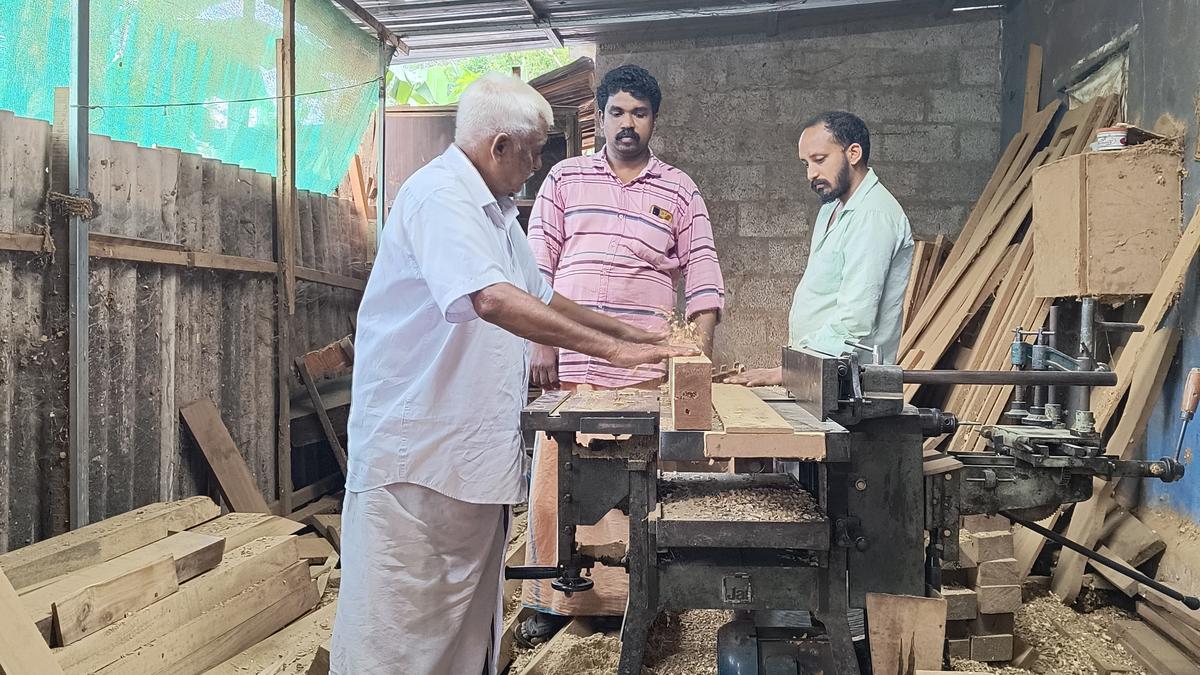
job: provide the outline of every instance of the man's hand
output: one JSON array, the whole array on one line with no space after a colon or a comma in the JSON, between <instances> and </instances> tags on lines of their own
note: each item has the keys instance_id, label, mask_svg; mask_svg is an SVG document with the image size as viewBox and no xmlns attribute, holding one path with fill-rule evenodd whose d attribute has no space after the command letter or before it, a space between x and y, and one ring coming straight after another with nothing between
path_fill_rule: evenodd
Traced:
<instances>
[{"instance_id":1,"label":"man's hand","mask_svg":"<svg viewBox=\"0 0 1200 675\"><path fill-rule=\"evenodd\" d=\"M626 368L632 368L639 365L659 363L671 357L682 356L694 356L700 353L699 349L693 346L678 346L646 344L638 344L626 342L621 342L608 361L614 366Z\"/></svg>"},{"instance_id":2,"label":"man's hand","mask_svg":"<svg viewBox=\"0 0 1200 675\"><path fill-rule=\"evenodd\" d=\"M531 384L545 390L552 390L560 388L560 384L558 372L558 349L534 343L533 347L531 367Z\"/></svg>"},{"instance_id":3,"label":"man's hand","mask_svg":"<svg viewBox=\"0 0 1200 675\"><path fill-rule=\"evenodd\" d=\"M782 385L782 367L767 369L757 369L751 370L738 374L731 375L724 380L725 383L741 385L749 387L770 386L775 386Z\"/></svg>"},{"instance_id":4,"label":"man's hand","mask_svg":"<svg viewBox=\"0 0 1200 675\"><path fill-rule=\"evenodd\" d=\"M670 333L668 330L650 331L644 330L628 324L626 324L626 328L622 332L622 334L616 337L625 341L640 344L664 344L670 337Z\"/></svg>"}]
</instances>

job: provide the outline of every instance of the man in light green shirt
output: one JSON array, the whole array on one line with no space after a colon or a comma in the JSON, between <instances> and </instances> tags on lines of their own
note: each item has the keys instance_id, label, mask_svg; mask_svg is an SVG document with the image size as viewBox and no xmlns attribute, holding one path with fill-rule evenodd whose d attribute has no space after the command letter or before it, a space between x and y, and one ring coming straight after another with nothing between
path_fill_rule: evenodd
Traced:
<instances>
[{"instance_id":1,"label":"man in light green shirt","mask_svg":"<svg viewBox=\"0 0 1200 675\"><path fill-rule=\"evenodd\" d=\"M841 111L822 113L805 126L799 141L799 156L806 166L811 186L823 203L814 225L808 266L795 292L789 318L790 344L835 356L855 350L848 343L878 348L883 363L896 362L901 329L902 305L912 262L913 242L909 223L901 206L868 166L871 140L865 123L853 114ZM751 386L782 384L782 368L751 370L727 381ZM871 353L859 351L862 358L870 363Z\"/></svg>"}]
</instances>

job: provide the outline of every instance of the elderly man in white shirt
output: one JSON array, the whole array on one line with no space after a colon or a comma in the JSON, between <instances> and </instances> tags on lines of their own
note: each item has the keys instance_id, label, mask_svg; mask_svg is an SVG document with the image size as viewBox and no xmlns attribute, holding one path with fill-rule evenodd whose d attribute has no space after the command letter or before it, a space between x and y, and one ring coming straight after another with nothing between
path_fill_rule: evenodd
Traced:
<instances>
[{"instance_id":1,"label":"elderly man in white shirt","mask_svg":"<svg viewBox=\"0 0 1200 675\"><path fill-rule=\"evenodd\" d=\"M349 461L341 543L343 574L331 652L332 674L471 675L494 673L500 633L502 560L507 536L509 505L526 500L527 461L520 442L519 415L526 397L532 340L603 358L628 368L696 350L663 346L666 334L654 334L578 306L553 292L543 279L517 221L512 195L540 166L540 155L552 118L551 106L534 90L512 76L493 74L476 81L464 92L457 110L455 144L405 182L391 210L359 311L349 435Z\"/></svg>"}]
</instances>

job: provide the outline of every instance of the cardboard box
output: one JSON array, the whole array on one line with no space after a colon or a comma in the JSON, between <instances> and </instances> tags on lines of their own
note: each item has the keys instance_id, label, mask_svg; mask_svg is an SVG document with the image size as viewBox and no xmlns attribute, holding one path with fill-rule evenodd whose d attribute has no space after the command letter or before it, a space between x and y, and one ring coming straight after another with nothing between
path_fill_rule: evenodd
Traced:
<instances>
[{"instance_id":1,"label":"cardboard box","mask_svg":"<svg viewBox=\"0 0 1200 675\"><path fill-rule=\"evenodd\" d=\"M1147 145L1126 150L1088 153L1067 157L1037 169L1033 176L1033 285L1037 297L1119 296L1152 293L1160 277L1164 263L1176 247L1181 231L1181 157Z\"/></svg>"}]
</instances>

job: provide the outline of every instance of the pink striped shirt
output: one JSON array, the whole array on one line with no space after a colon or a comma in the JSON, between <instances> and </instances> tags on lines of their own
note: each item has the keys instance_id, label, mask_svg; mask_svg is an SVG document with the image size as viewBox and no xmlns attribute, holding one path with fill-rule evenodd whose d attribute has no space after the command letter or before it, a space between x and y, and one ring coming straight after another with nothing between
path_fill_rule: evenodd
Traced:
<instances>
[{"instance_id":1,"label":"pink striped shirt","mask_svg":"<svg viewBox=\"0 0 1200 675\"><path fill-rule=\"evenodd\" d=\"M706 206L694 182L684 172L652 156L643 172L628 184L621 184L601 151L593 155L566 159L551 169L537 196L529 224L529 241L538 265L556 292L582 305L646 329L661 330L678 302L677 282L683 281L683 296L688 318L703 310L723 310L725 290ZM619 388L664 376L664 365L644 366L632 370L612 366L608 361L562 350L559 361L559 379L564 382Z\"/></svg>"}]
</instances>

